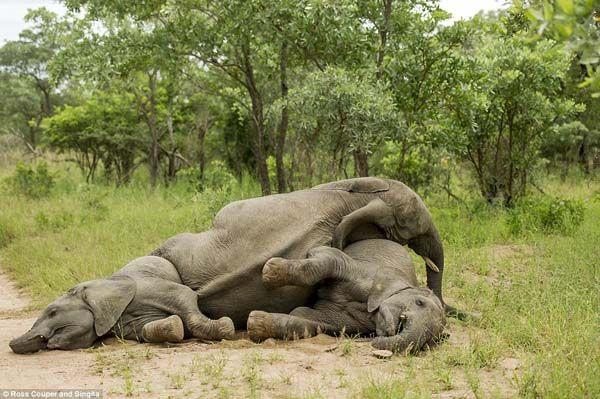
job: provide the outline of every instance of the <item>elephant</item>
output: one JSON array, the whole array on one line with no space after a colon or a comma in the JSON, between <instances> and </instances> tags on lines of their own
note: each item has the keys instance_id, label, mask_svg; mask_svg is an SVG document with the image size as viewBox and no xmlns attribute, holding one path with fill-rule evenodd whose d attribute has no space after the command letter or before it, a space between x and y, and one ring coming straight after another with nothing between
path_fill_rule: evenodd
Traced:
<instances>
[{"instance_id":1,"label":"elephant","mask_svg":"<svg viewBox=\"0 0 600 399\"><path fill-rule=\"evenodd\" d=\"M299 303L305 303L314 295L314 288L293 286L269 290L263 284L260 271L266 262L273 257L304 259L310 249L322 246L330 246L340 249L356 241L372 238L383 238L408 246L425 259L428 286L438 297L448 313L453 314L457 310L445 304L442 295L442 278L444 267L443 244L429 212L420 197L403 183L394 180L366 177L323 184L310 189L234 202L224 207L214 218L212 229L199 233L182 233L168 240L150 254L167 259L176 266L185 285L197 291L202 312L211 318L230 316L238 329L244 327L250 310L269 309L274 312L289 313ZM235 303L239 296L252 298L245 307Z\"/></svg>"},{"instance_id":2,"label":"elephant","mask_svg":"<svg viewBox=\"0 0 600 399\"><path fill-rule=\"evenodd\" d=\"M342 251L329 247L320 247L310 251L306 259L271 258L264 266L262 276L265 285L272 287L290 285L318 287L317 298L312 307L302 306L294 309L290 314L255 311L250 313L247 324L248 336L256 343L269 338L286 339L307 338L322 332L333 335L345 334L378 335L371 343L375 348L401 352L415 352L441 338L445 323L445 313L441 301L427 288L419 286L410 255L403 246L391 241L379 239L368 239L351 244Z\"/></svg>"},{"instance_id":3,"label":"elephant","mask_svg":"<svg viewBox=\"0 0 600 399\"><path fill-rule=\"evenodd\" d=\"M28 352L43 348L68 349L90 345L90 341L111 331L144 340L144 323L157 322L151 325L156 337L171 337L172 326L159 318L178 314L169 297L177 298L180 291L187 296L186 309L193 309L195 317L191 325L182 317L183 323L192 336L220 339L230 338L235 328L244 329L251 310L260 310L276 313L287 313L310 302L316 293L315 287L305 286L266 287L262 279L262 268L273 257L304 259L312 248L330 246L340 249L354 242L367 239L384 238L408 246L425 259L428 286L448 311L454 310L442 300L443 246L431 217L420 197L401 182L376 178L358 178L323 184L310 189L234 202L226 206L215 216L212 229L199 233L181 233L169 239L145 257L139 258L109 278L80 284L48 306L29 332L10 343L15 351ZM136 273L152 279L159 264L166 269L167 278L157 277L152 282L168 291L162 298L154 297L154 308L145 303L143 315L134 305L147 293L134 294L127 302L119 290L110 286L129 286L130 293L135 285L123 274L136 264L140 269ZM79 324L55 330L61 324L48 321L52 313L70 313L76 308L85 315L87 330L94 324L94 331L80 332L86 329ZM107 322L98 323L98 318L103 316L104 310L97 311L91 302L108 304L116 308ZM88 286L104 293L101 301L95 301L85 294ZM141 278L135 283L159 294L163 292ZM60 338L76 331L87 339ZM128 306L132 307L136 316L128 319ZM120 299L109 298L112 290ZM152 263L150 274L143 269ZM126 325L125 329L119 329L117 325Z\"/></svg>"},{"instance_id":4,"label":"elephant","mask_svg":"<svg viewBox=\"0 0 600 399\"><path fill-rule=\"evenodd\" d=\"M207 340L225 338L233 338L235 332L230 319L226 317L216 320L209 320L199 311L196 293L190 288L182 284L178 272L171 263L159 257L146 256L135 259L108 278L89 281L77 285L50 304L46 308L28 332L21 336L12 340L9 345L14 352L22 354L35 352L44 349L58 349L69 350L91 347L98 338L110 333L128 339L149 342L178 342L187 337L194 337Z\"/></svg>"}]
</instances>

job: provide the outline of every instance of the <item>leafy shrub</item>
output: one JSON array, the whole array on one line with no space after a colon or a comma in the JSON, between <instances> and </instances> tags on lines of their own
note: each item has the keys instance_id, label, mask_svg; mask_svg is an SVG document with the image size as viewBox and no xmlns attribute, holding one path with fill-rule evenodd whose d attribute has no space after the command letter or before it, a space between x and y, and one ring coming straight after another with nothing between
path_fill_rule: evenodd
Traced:
<instances>
[{"instance_id":1,"label":"leafy shrub","mask_svg":"<svg viewBox=\"0 0 600 399\"><path fill-rule=\"evenodd\" d=\"M507 222L509 230L513 235L518 235L530 232L538 232L568 234L573 232L583 223L585 207L581 201L558 198L546 197L540 198L521 200L516 204L515 208L510 211L507 218Z\"/></svg>"},{"instance_id":2,"label":"leafy shrub","mask_svg":"<svg viewBox=\"0 0 600 399\"><path fill-rule=\"evenodd\" d=\"M109 212L109 209L103 202L104 197L106 197L106 193L101 193L94 189L94 185L82 184L77 189L82 206L82 212L81 219L85 221L86 220L98 221L105 220Z\"/></svg>"},{"instance_id":3,"label":"leafy shrub","mask_svg":"<svg viewBox=\"0 0 600 399\"><path fill-rule=\"evenodd\" d=\"M13 227L7 219L0 217L0 249L6 246L16 237L16 233L13 228Z\"/></svg>"},{"instance_id":4,"label":"leafy shrub","mask_svg":"<svg viewBox=\"0 0 600 399\"><path fill-rule=\"evenodd\" d=\"M237 180L227 167L224 162L217 160L211 162L209 166L206 169L202 178L198 167L192 167L181 170L178 174L178 178L186 182L195 189L205 190L208 189L219 189L228 190L232 186L237 184Z\"/></svg>"},{"instance_id":5,"label":"leafy shrub","mask_svg":"<svg viewBox=\"0 0 600 399\"><path fill-rule=\"evenodd\" d=\"M39 162L36 167L19 162L16 167L15 172L9 179L9 183L16 192L36 199L48 196L54 184L54 179L48 170L47 164L44 162Z\"/></svg>"},{"instance_id":6,"label":"leafy shrub","mask_svg":"<svg viewBox=\"0 0 600 399\"><path fill-rule=\"evenodd\" d=\"M74 223L74 217L72 213L66 212L61 212L55 215L49 215L44 212L40 212L35 216L35 220L38 227L45 230L55 231L59 231L64 229L70 226Z\"/></svg>"}]
</instances>

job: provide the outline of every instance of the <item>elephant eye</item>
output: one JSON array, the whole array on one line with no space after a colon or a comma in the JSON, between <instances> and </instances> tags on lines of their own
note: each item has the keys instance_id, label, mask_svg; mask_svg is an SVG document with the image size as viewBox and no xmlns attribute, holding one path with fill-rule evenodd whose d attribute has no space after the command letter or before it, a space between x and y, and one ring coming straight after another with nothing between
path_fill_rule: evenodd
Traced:
<instances>
[{"instance_id":1,"label":"elephant eye","mask_svg":"<svg viewBox=\"0 0 600 399\"><path fill-rule=\"evenodd\" d=\"M415 300L416 305L421 307L424 306L424 302L420 299L416 299L416 302Z\"/></svg>"},{"instance_id":2,"label":"elephant eye","mask_svg":"<svg viewBox=\"0 0 600 399\"><path fill-rule=\"evenodd\" d=\"M52 310L49 314L49 317L53 317L56 316L56 312L57 314L56 310Z\"/></svg>"}]
</instances>

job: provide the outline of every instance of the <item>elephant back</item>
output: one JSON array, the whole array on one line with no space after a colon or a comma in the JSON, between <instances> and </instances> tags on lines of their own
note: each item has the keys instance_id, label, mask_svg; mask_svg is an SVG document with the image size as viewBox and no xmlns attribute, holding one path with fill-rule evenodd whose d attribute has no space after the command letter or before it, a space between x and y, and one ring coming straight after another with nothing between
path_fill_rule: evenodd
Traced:
<instances>
[{"instance_id":1,"label":"elephant back","mask_svg":"<svg viewBox=\"0 0 600 399\"><path fill-rule=\"evenodd\" d=\"M316 190L334 190L358 193L375 193L388 191L390 188L389 182L385 180L373 177L367 177L363 178L356 178L327 183L316 186L311 189Z\"/></svg>"}]
</instances>

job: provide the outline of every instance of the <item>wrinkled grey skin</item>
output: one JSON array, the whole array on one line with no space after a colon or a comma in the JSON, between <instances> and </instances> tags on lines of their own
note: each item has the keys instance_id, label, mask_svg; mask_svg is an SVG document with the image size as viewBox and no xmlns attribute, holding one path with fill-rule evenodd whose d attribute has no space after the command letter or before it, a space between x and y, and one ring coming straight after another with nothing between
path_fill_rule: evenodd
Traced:
<instances>
[{"instance_id":1,"label":"wrinkled grey skin","mask_svg":"<svg viewBox=\"0 0 600 399\"><path fill-rule=\"evenodd\" d=\"M307 259L293 260L273 258L263 267L263 280L267 286L276 287L287 285L318 286L317 301L310 307L303 306L295 309L289 314L255 311L250 314L248 321L248 332L251 339L259 341L269 338L290 339L311 337L321 332L336 335L342 333L368 335L377 333L372 346L397 352L417 351L441 337L445 323L445 313L442 304L430 289L419 287L410 255L403 246L391 241L378 239L358 241L341 251L330 247L320 247L311 251Z\"/></svg>"},{"instance_id":2,"label":"wrinkled grey skin","mask_svg":"<svg viewBox=\"0 0 600 399\"><path fill-rule=\"evenodd\" d=\"M115 334L124 338L152 342L179 341L185 336L206 339L233 338L234 330L230 319L209 320L198 309L196 292L181 284L181 280L177 271L171 263L159 257L145 256L134 260L108 278L90 281L79 284L50 304L44 311L27 333L11 341L9 345L15 353L31 353L43 349L59 349L68 350L91 347L98 338L108 334ZM152 326L157 323L161 330L172 330L156 334ZM172 315L178 315L178 319L170 319L165 324L164 319Z\"/></svg>"},{"instance_id":3,"label":"wrinkled grey skin","mask_svg":"<svg viewBox=\"0 0 600 399\"><path fill-rule=\"evenodd\" d=\"M215 217L212 229L202 233L184 233L169 239L151 254L161 258L160 267L165 268L167 276L156 277L157 270L129 271L137 276L133 284L130 276L123 276L129 266L107 279L84 283L49 306L29 333L10 342L14 352L29 352L45 348L70 349L92 345L90 341L111 331L118 321L126 326L120 335L139 338L143 326L164 316L185 314L192 308L193 322L181 317L186 328L196 337L229 338L234 327L245 328L250 311L261 310L277 313L286 313L311 302L315 294L315 287L286 286L274 288L265 286L262 279L262 267L270 258L304 259L311 249L325 245L341 248L352 242L372 238L385 238L408 246L421 256L428 258L428 285L441 300L442 296L443 248L437 231L425 206L419 196L400 182L375 178L358 178L320 185L312 189L234 202L221 210ZM114 316L98 328L99 311L90 304L90 295L84 295L89 284L99 294ZM128 301L111 299L112 286L124 286L123 290L136 293ZM144 303L145 314L140 314L135 304L147 295L153 299L151 304ZM145 264L144 257L131 262ZM57 311L59 317L49 317L53 310ZM198 305L191 297L194 290ZM151 340L161 340L160 333ZM80 322L80 316L87 321ZM95 331L90 331L92 323Z\"/></svg>"},{"instance_id":4,"label":"wrinkled grey skin","mask_svg":"<svg viewBox=\"0 0 600 399\"><path fill-rule=\"evenodd\" d=\"M180 234L168 240L152 253L171 261L179 272L184 284L197 291L200 298L200 310L210 318L230 316L238 328L244 328L251 310L267 310L272 312L287 313L310 300L315 288L291 286L269 289L263 285L261 273L264 264L271 258L304 259L311 249L321 246L332 246L340 249L353 242L371 238L385 238L410 247L418 254L429 259L434 268L438 267L439 273L427 267L427 284L442 302L442 277L444 262L442 243L428 211L419 196L402 183L396 181L369 177L339 181L318 186L311 189L235 202L223 208L215 217L212 229L198 234L188 233Z\"/></svg>"}]
</instances>

